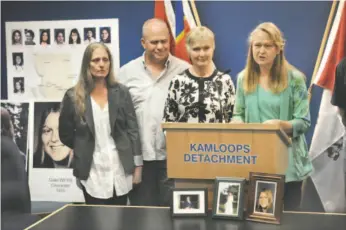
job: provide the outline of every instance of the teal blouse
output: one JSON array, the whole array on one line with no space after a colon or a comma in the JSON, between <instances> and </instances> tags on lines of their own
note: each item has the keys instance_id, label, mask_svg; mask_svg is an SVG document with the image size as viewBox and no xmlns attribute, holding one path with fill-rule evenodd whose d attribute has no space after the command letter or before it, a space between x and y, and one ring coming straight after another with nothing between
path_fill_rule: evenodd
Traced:
<instances>
[{"instance_id":1,"label":"teal blouse","mask_svg":"<svg viewBox=\"0 0 346 230\"><path fill-rule=\"evenodd\" d=\"M258 85L255 91L249 94L245 94L243 88L243 71L238 75L235 105L233 116L233 120L240 120L246 123L261 123L267 120L274 119L278 119L288 121L292 124L293 130L292 145L289 149L289 161L286 173L286 182L295 181L300 181L309 176L312 171L312 165L308 153L308 149L305 137L305 133L311 125L310 118L308 94L304 75L295 70L290 70L288 74L289 80L289 86L282 92L277 94L267 91Z\"/></svg>"}]
</instances>

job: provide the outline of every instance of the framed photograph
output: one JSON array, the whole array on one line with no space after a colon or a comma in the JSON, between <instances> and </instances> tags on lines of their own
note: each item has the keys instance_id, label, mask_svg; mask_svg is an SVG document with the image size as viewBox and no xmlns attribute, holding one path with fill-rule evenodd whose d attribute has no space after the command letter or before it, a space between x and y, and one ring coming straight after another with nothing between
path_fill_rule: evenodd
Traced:
<instances>
[{"instance_id":1,"label":"framed photograph","mask_svg":"<svg viewBox=\"0 0 346 230\"><path fill-rule=\"evenodd\" d=\"M214 189L213 208L212 214L214 219L215 218L238 219L243 219L244 205L244 190L245 178L225 178L217 177L215 181Z\"/></svg>"},{"instance_id":2,"label":"framed photograph","mask_svg":"<svg viewBox=\"0 0 346 230\"><path fill-rule=\"evenodd\" d=\"M206 216L207 214L208 202L208 195L207 188L175 188L171 191L173 192L173 197L171 207L172 216Z\"/></svg>"},{"instance_id":3,"label":"framed photograph","mask_svg":"<svg viewBox=\"0 0 346 230\"><path fill-rule=\"evenodd\" d=\"M283 199L284 191L285 175L271 174L251 172L250 173L249 179L250 181L248 199L247 216L247 220L267 223L280 224L283 207Z\"/></svg>"}]
</instances>

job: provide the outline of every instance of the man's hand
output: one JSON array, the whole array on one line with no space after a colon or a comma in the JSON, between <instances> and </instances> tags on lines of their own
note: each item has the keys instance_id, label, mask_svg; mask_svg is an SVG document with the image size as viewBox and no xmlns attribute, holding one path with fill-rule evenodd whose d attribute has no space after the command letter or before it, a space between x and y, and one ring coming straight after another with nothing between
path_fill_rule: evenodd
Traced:
<instances>
[{"instance_id":1,"label":"man's hand","mask_svg":"<svg viewBox=\"0 0 346 230\"><path fill-rule=\"evenodd\" d=\"M142 166L137 166L134 171L133 176L133 184L136 184L134 185L141 183L142 179Z\"/></svg>"}]
</instances>

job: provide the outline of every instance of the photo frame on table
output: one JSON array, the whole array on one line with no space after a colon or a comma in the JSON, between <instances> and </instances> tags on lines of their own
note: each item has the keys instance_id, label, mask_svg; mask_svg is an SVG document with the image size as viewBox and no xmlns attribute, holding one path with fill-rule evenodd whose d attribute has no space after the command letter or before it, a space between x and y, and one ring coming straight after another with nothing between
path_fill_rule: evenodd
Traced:
<instances>
[{"instance_id":1,"label":"photo frame on table","mask_svg":"<svg viewBox=\"0 0 346 230\"><path fill-rule=\"evenodd\" d=\"M212 214L213 218L236 219L242 220L244 211L244 194L245 178L238 178L232 177L228 178L224 177L216 177L214 187L213 207Z\"/></svg>"},{"instance_id":2,"label":"photo frame on table","mask_svg":"<svg viewBox=\"0 0 346 230\"><path fill-rule=\"evenodd\" d=\"M173 217L194 216L206 216L208 207L208 193L207 188L174 188L172 191L173 195L172 196L171 212Z\"/></svg>"},{"instance_id":3,"label":"photo frame on table","mask_svg":"<svg viewBox=\"0 0 346 230\"><path fill-rule=\"evenodd\" d=\"M250 172L249 179L250 183L249 185L248 202L247 211L247 215L246 219L252 221L276 224L280 224L283 208L283 201L284 191L285 175Z\"/></svg>"}]
</instances>

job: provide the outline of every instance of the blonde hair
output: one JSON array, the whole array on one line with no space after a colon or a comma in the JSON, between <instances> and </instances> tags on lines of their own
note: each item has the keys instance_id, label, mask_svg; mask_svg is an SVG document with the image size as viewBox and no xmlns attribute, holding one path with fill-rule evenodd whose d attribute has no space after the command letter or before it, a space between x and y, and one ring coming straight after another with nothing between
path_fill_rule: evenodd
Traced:
<instances>
[{"instance_id":1,"label":"blonde hair","mask_svg":"<svg viewBox=\"0 0 346 230\"><path fill-rule=\"evenodd\" d=\"M195 42L203 40L212 40L212 48L215 49L215 36L213 32L208 28L204 26L199 26L190 30L190 31L187 35L185 43L187 50L188 53L190 53L191 49L191 47Z\"/></svg>"},{"instance_id":2,"label":"blonde hair","mask_svg":"<svg viewBox=\"0 0 346 230\"><path fill-rule=\"evenodd\" d=\"M286 89L288 85L288 70L295 68L287 62L284 54L285 40L282 33L279 29L274 23L268 22L264 22L257 26L250 34L248 40L248 52L246 64L244 71L243 69L244 76L243 85L245 93L249 93L253 92L256 88L259 82L259 78L260 70L259 65L255 61L253 57L253 52L252 48L253 38L254 34L260 31L267 33L269 37L273 42L275 46L279 49L279 54L275 57L274 62L271 68L270 73L269 87L273 93L279 93Z\"/></svg>"},{"instance_id":3,"label":"blonde hair","mask_svg":"<svg viewBox=\"0 0 346 230\"><path fill-rule=\"evenodd\" d=\"M114 69L113 59L111 53L109 49L104 43L95 42L88 45L85 50L82 61L81 69L78 81L74 88L75 98L74 96L75 104L75 109L77 114L82 117L85 111L85 99L87 95L91 93L95 86L94 79L90 71L90 64L93 52L97 49L101 48L105 49L108 54L109 59L110 63L109 72L108 76L106 78L106 82L109 87L116 84Z\"/></svg>"},{"instance_id":4,"label":"blonde hair","mask_svg":"<svg viewBox=\"0 0 346 230\"><path fill-rule=\"evenodd\" d=\"M273 205L273 194L271 190L267 189L266 189L262 191L261 191L259 195L259 198L261 194L265 194L267 196L268 202L268 208L271 208Z\"/></svg>"}]
</instances>

